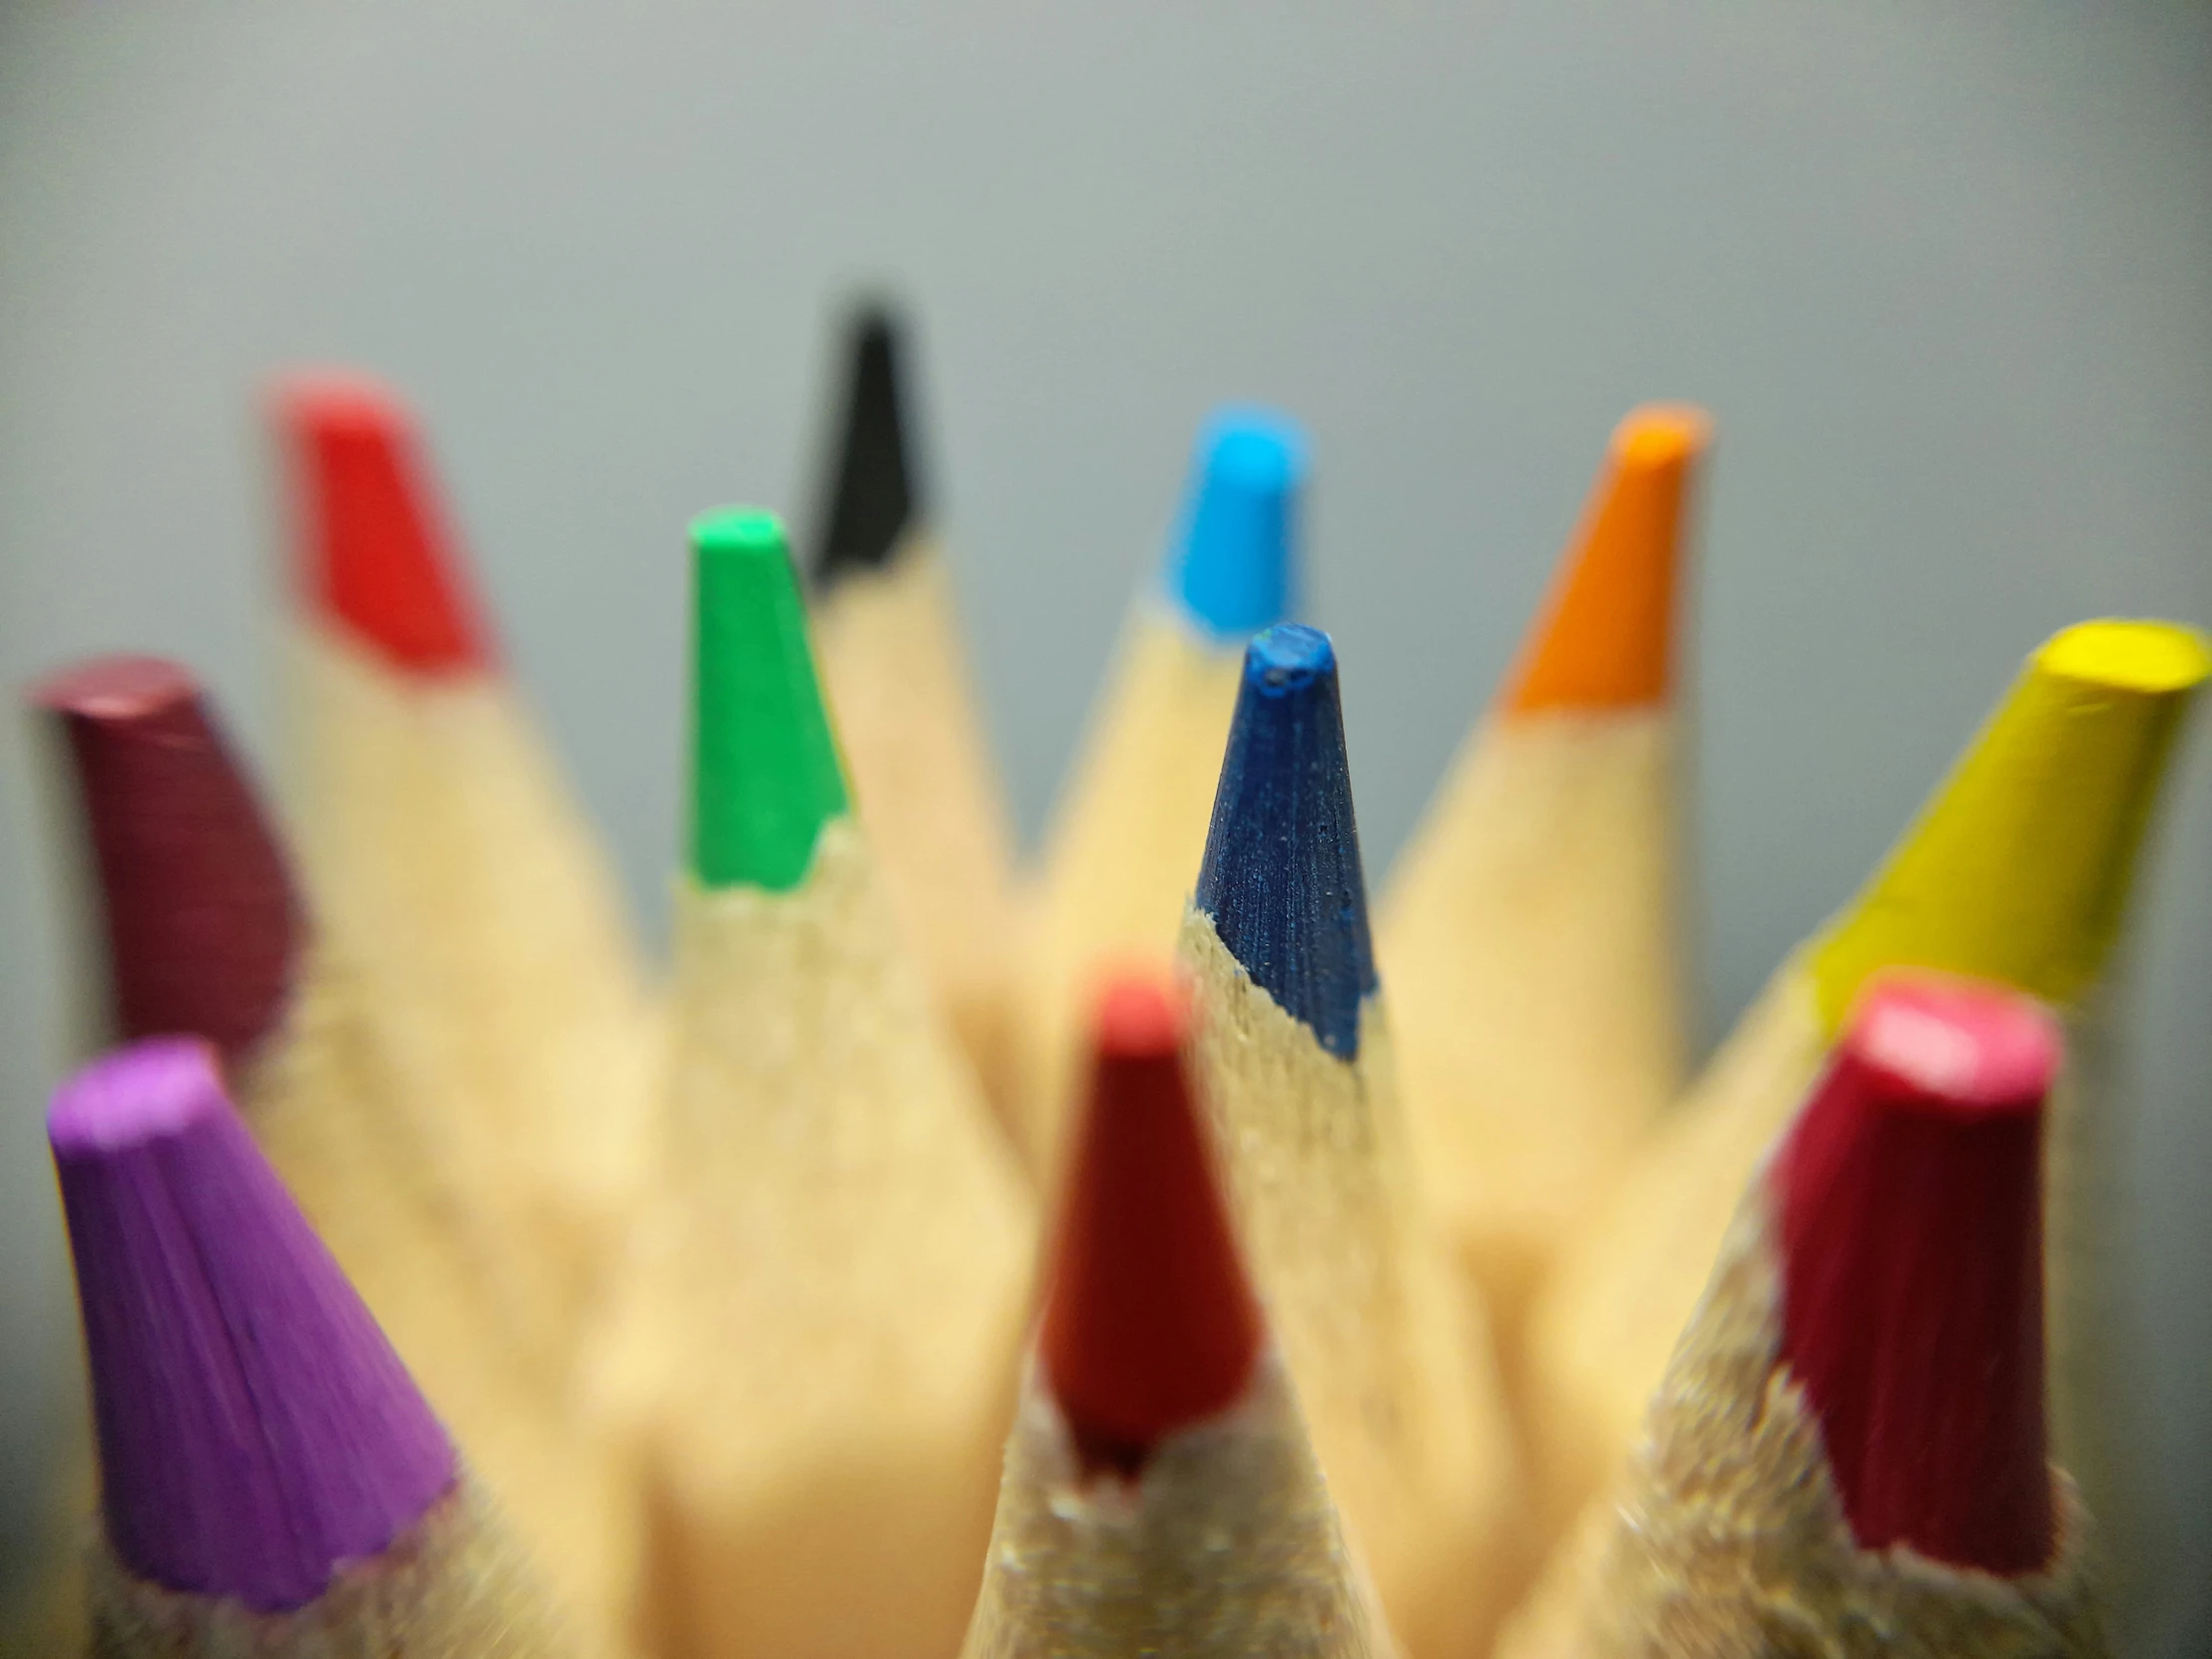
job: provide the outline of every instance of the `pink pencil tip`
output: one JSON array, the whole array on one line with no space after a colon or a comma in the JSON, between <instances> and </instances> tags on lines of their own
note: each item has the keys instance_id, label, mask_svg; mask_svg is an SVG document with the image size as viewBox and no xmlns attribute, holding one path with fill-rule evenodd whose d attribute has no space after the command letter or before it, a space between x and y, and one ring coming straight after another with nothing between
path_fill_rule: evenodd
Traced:
<instances>
[{"instance_id":1,"label":"pink pencil tip","mask_svg":"<svg viewBox=\"0 0 2212 1659\"><path fill-rule=\"evenodd\" d=\"M300 566L306 589L325 617L349 630L401 671L425 677L488 669L493 651L456 542L444 521L407 409L389 389L363 376L326 372L293 374L278 382L272 404L289 451L298 501Z\"/></svg>"},{"instance_id":2,"label":"pink pencil tip","mask_svg":"<svg viewBox=\"0 0 2212 1659\"><path fill-rule=\"evenodd\" d=\"M1869 989L1772 1170L1783 1261L1783 1357L1821 1422L1825 1447L1854 1537L1867 1549L1906 1544L1935 1561L2017 1576L2047 1567L2056 1539L2044 1415L2040 1177L2042 1108L2062 1051L2054 1022L2035 1004L2011 992L1962 980L1916 974L1886 976Z\"/></svg>"},{"instance_id":3,"label":"pink pencil tip","mask_svg":"<svg viewBox=\"0 0 2212 1659\"><path fill-rule=\"evenodd\" d=\"M1091 1092L1076 1143L1039 1344L1043 1368L1086 1462L1134 1472L1160 1437L1232 1405L1246 1386L1263 1338L1259 1311L1245 1275L1180 1055L1187 1019L1176 993L1154 979L1126 975L1107 985L1098 1003Z\"/></svg>"}]
</instances>

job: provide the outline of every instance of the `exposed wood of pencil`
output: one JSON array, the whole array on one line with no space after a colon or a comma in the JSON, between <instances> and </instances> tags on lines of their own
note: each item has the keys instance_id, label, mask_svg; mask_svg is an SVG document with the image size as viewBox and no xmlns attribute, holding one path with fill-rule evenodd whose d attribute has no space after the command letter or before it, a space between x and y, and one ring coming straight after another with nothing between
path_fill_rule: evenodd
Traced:
<instances>
[{"instance_id":1,"label":"exposed wood of pencil","mask_svg":"<svg viewBox=\"0 0 2212 1659\"><path fill-rule=\"evenodd\" d=\"M362 1011L358 980L329 953L309 956L287 1025L238 1078L241 1112L413 1373L574 1616L584 1651L617 1655L629 1650L621 1622L638 1569L635 1496L612 1448L586 1429L576 1396L537 1366L509 1319L508 1249L494 1246L442 1140L442 1125L399 1080L406 1074L390 1063L381 1021Z\"/></svg>"},{"instance_id":2,"label":"exposed wood of pencil","mask_svg":"<svg viewBox=\"0 0 2212 1659\"><path fill-rule=\"evenodd\" d=\"M996 1110L1011 1123L1015 1112L1010 998L1018 932L1007 809L965 662L948 572L933 537L917 532L882 567L845 571L815 600L815 634L826 687L858 806L897 916Z\"/></svg>"},{"instance_id":3,"label":"exposed wood of pencil","mask_svg":"<svg viewBox=\"0 0 2212 1659\"><path fill-rule=\"evenodd\" d=\"M1349 1659L1394 1652L1366 1575L1353 1558L1302 1426L1281 1360L1265 1353L1244 1396L1226 1411L1163 1437L1133 1479L1087 1472L1050 1390L1033 1368L1006 1452L1005 1473L981 1592L962 1652L969 1659L1115 1659L1146 1652L1212 1659L1259 1654Z\"/></svg>"},{"instance_id":4,"label":"exposed wood of pencil","mask_svg":"<svg viewBox=\"0 0 2212 1659\"><path fill-rule=\"evenodd\" d=\"M129 885L107 887L109 1026L128 1037L221 1017L225 1028L193 1032L226 1044L236 1099L249 1126L436 1405L550 1568L600 1647L612 1609L624 1600L634 1552L620 1488L599 1446L579 1438L566 1395L528 1363L527 1331L511 1322L524 1297L511 1278L512 1248L488 1230L448 1145L449 1122L403 1082L409 1069L394 1060L394 1033L363 998L361 978L328 941L314 935L293 904L280 846L190 678L170 665L128 660L90 664L69 679L81 695L56 711L80 723L78 755L88 840L107 840ZM196 988L195 980L246 980L235 954L241 940L276 940L268 963L258 942L250 959L267 991L244 1003Z\"/></svg>"},{"instance_id":5,"label":"exposed wood of pencil","mask_svg":"<svg viewBox=\"0 0 2212 1659\"><path fill-rule=\"evenodd\" d=\"M582 1653L557 1606L487 1503L381 1332L224 1097L212 1052L193 1039L161 1038L130 1045L88 1068L57 1093L48 1123L75 1263L102 1464L102 1538L90 1551L87 1591L91 1653L121 1659L221 1659L244 1653L286 1659L373 1653L440 1659L567 1659Z\"/></svg>"},{"instance_id":6,"label":"exposed wood of pencil","mask_svg":"<svg viewBox=\"0 0 2212 1659\"><path fill-rule=\"evenodd\" d=\"M1032 1170L1048 1182L1056 1165L1078 1068L1082 1008L1094 977L1106 964L1129 961L1165 965L1172 957L1182 910L1203 852L1215 783L1240 681L1243 645L1206 641L1159 603L1147 602L1132 615L1048 837L1044 862L1030 905L1021 1074L1022 1147Z\"/></svg>"},{"instance_id":7,"label":"exposed wood of pencil","mask_svg":"<svg viewBox=\"0 0 2212 1659\"><path fill-rule=\"evenodd\" d=\"M1253 1268L1291 1370L1321 1463L1354 1543L1372 1570L1392 1628L1414 1659L1479 1653L1518 1577L1522 1501L1511 1429L1479 1308L1448 1261L1411 1187L1385 1029L1377 1004L1368 1004L1356 1061L1335 1058L1241 968L1205 914L1192 910L1184 923L1180 956L1194 977L1200 1068Z\"/></svg>"},{"instance_id":8,"label":"exposed wood of pencil","mask_svg":"<svg viewBox=\"0 0 2212 1659\"><path fill-rule=\"evenodd\" d=\"M1184 1059L1189 1027L1182 1001L1158 975L1124 973L1095 999L1093 1055L1050 1266L1049 1293L1007 1457L983 1585L964 1650L975 1659L1130 1653L1362 1655L1389 1650L1366 1575L1349 1552L1245 1270Z\"/></svg>"},{"instance_id":9,"label":"exposed wood of pencil","mask_svg":"<svg viewBox=\"0 0 2212 1659\"><path fill-rule=\"evenodd\" d=\"M1671 1360L1619 1488L1593 1504L1499 1644L1501 1659L1605 1659L1609 1655L1765 1653L1781 1641L1813 1651L1904 1657L2104 1654L2086 1512L2065 1476L2044 1462L2036 1126L2052 1060L2031 1055L2040 1016L1964 985L1882 995L1794 1132L1744 1193L1704 1292ZM1922 1084L2006 1084L2040 1076L2023 1098L1998 1094L1916 1105L1905 1097ZM1970 1027L1945 1023L1944 1000L1968 1005L2016 1051L1993 1061ZM1919 1045L1920 1083L1880 1072ZM1874 1027L1902 1007L1904 1019L1886 1036Z\"/></svg>"},{"instance_id":10,"label":"exposed wood of pencil","mask_svg":"<svg viewBox=\"0 0 2212 1659\"><path fill-rule=\"evenodd\" d=\"M318 1602L291 1612L260 1613L237 1602L181 1594L133 1578L104 1550L96 1549L88 1571L95 1659L228 1659L249 1653L259 1659L353 1659L357 1655L393 1655L411 1659L558 1659L592 1650L577 1646L544 1604L535 1569L519 1554L478 1485L466 1478L378 1558L349 1567Z\"/></svg>"},{"instance_id":11,"label":"exposed wood of pencil","mask_svg":"<svg viewBox=\"0 0 2212 1659\"><path fill-rule=\"evenodd\" d=\"M2021 987L2076 1015L2088 1012L2127 907L2137 846L2155 805L2171 745L2203 670L2203 648L2188 631L2157 623L2090 623L2064 631L2035 653L2013 688L1862 895L1781 967L1685 1099L1646 1143L1601 1221L1570 1244L1529 1323L1531 1432L1540 1454L1543 1526L1556 1530L1613 1477L1679 1328L1691 1311L1742 1185L1810 1082L1856 991L1876 969L1899 963L1968 973ZM2078 1074L2052 1115L2053 1410L2060 1450L2095 1500L2100 1466L2074 1446L2076 1369L2101 1361L2096 1349L2068 1336L2080 1302L2065 1264L2095 1259L2082 1235L2102 1236L2105 1221L2069 1200L2102 1119ZM2141 651L2157 670L2146 678L2130 664Z\"/></svg>"},{"instance_id":12,"label":"exposed wood of pencil","mask_svg":"<svg viewBox=\"0 0 2212 1659\"><path fill-rule=\"evenodd\" d=\"M1697 411L1646 407L1624 420L1547 602L1495 711L1468 738L1393 874L1380 913L1379 950L1390 998L1410 1137L1427 1200L1482 1287L1510 1367L1526 1304L1558 1241L1599 1198L1647 1123L1681 1088L1684 1050L1679 924L1678 724L1672 697L1673 599L1690 478L1707 426Z\"/></svg>"},{"instance_id":13,"label":"exposed wood of pencil","mask_svg":"<svg viewBox=\"0 0 2212 1659\"><path fill-rule=\"evenodd\" d=\"M295 787L302 863L325 933L343 953L380 1022L402 1087L422 1114L440 1119L441 1150L484 1224L483 1254L506 1253L502 1299L512 1323L528 1329L536 1364L565 1383L575 1340L639 1181L653 1036L638 966L609 868L494 654L461 542L447 522L411 416L395 396L365 377L297 374L280 385L275 411L291 462L301 617L292 645Z\"/></svg>"},{"instance_id":14,"label":"exposed wood of pencil","mask_svg":"<svg viewBox=\"0 0 2212 1659\"><path fill-rule=\"evenodd\" d=\"M653 1571L646 1617L666 1655L837 1659L857 1653L930 1659L955 1647L978 1580L1029 1279L1031 1224L1020 1180L898 937L876 872L849 817L824 826L806 879L786 893L741 883L710 891L687 879L679 889L667 1155L636 1258L633 1294L609 1341L610 1390L643 1413Z\"/></svg>"},{"instance_id":15,"label":"exposed wood of pencil","mask_svg":"<svg viewBox=\"0 0 2212 1659\"><path fill-rule=\"evenodd\" d=\"M550 1386L566 1390L579 1327L600 1294L609 1249L638 1197L657 1034L606 867L508 687L493 676L406 679L336 633L308 627L293 642L300 849L318 914L390 1056L392 1082L468 1202L458 1219L478 1230L477 1251L500 1265L502 1305Z\"/></svg>"}]
</instances>

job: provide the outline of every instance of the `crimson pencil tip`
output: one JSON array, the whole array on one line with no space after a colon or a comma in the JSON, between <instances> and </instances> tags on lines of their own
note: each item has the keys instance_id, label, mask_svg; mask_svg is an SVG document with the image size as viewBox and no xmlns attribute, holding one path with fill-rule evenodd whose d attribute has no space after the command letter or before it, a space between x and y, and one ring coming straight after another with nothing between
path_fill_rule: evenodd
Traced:
<instances>
[{"instance_id":1,"label":"crimson pencil tip","mask_svg":"<svg viewBox=\"0 0 2212 1659\"><path fill-rule=\"evenodd\" d=\"M1092 1086L1072 1161L1039 1343L1042 1366L1086 1463L1134 1472L1160 1437L1232 1405L1245 1388L1262 1342L1261 1318L1240 1258L1181 1058L1187 1018L1175 990L1147 975L1127 974L1110 981L1097 1002Z\"/></svg>"},{"instance_id":2,"label":"crimson pencil tip","mask_svg":"<svg viewBox=\"0 0 2212 1659\"><path fill-rule=\"evenodd\" d=\"M390 1347L228 1103L210 1050L196 1041L167 1037L132 1045L86 1068L55 1094L47 1124L73 1252L101 1458L103 1510L109 1547L135 1577L183 1593L236 1599L264 1612L299 1608L322 1594L341 1565L379 1554L454 1481L455 1451Z\"/></svg>"},{"instance_id":3,"label":"crimson pencil tip","mask_svg":"<svg viewBox=\"0 0 2212 1659\"><path fill-rule=\"evenodd\" d=\"M2056 1543L2044 1413L2040 1158L2043 1103L2061 1055L2056 1027L2035 1002L1967 979L1888 975L1868 991L1772 1170L1783 1261L1783 1356L1817 1416L1845 1512L1862 1548L1907 1544L1928 1558L2006 1576L2046 1568Z\"/></svg>"},{"instance_id":4,"label":"crimson pencil tip","mask_svg":"<svg viewBox=\"0 0 2212 1659\"><path fill-rule=\"evenodd\" d=\"M272 405L292 467L297 507L298 556L304 589L325 618L356 635L402 672L428 677L488 668L494 652L456 542L446 527L406 408L390 390L363 376L321 371L288 375L276 385Z\"/></svg>"},{"instance_id":5,"label":"crimson pencil tip","mask_svg":"<svg viewBox=\"0 0 2212 1659\"><path fill-rule=\"evenodd\" d=\"M288 995L300 927L293 889L276 839L187 670L161 659L118 656L76 664L31 686L27 699L60 728L71 765L105 926L106 964L113 1029L122 1038L181 1033L206 1038L236 1061L276 1025Z\"/></svg>"}]
</instances>

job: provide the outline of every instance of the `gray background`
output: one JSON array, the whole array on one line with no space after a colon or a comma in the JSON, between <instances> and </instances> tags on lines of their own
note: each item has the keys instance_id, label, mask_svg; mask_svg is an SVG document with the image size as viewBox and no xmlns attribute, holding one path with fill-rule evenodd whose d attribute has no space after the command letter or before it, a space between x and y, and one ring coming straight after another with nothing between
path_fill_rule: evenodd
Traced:
<instances>
[{"instance_id":1,"label":"gray background","mask_svg":"<svg viewBox=\"0 0 2212 1659\"><path fill-rule=\"evenodd\" d=\"M359 360L395 377L423 408L511 650L657 931L676 803L683 520L731 497L808 510L830 299L855 281L890 280L919 308L934 469L984 685L1026 831L1034 835L1131 586L1171 509L1189 431L1217 397L1278 399L1316 433L1313 615L1338 633L1369 863L1380 871L1512 647L1617 414L1649 395L1705 400L1721 423L1697 612L1703 1032L1719 1033L1786 947L1851 889L2039 636L2089 613L2212 614L2212 8L2199 5L1564 4L1422 7L848 5L45 6L12 0L0 27L0 679L97 648L156 647L198 665L265 761L273 730L271 492L252 396L270 366L298 356ZM2137 1449L2170 1501L2158 1650L2212 1647L2212 744L2195 744L2180 781L2140 937L2137 1201L2121 1220L2139 1260ZM42 1448L73 1403L68 1293L36 1112L64 1053L50 872L17 729L0 750L0 1526L17 1529Z\"/></svg>"}]
</instances>

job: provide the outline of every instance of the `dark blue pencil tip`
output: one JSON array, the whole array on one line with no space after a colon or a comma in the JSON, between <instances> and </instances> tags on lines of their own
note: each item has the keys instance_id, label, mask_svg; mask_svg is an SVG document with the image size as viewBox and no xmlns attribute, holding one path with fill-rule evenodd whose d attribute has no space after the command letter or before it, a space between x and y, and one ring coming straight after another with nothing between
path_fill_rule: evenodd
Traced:
<instances>
[{"instance_id":1,"label":"dark blue pencil tip","mask_svg":"<svg viewBox=\"0 0 2212 1659\"><path fill-rule=\"evenodd\" d=\"M1192 473L1167 572L1168 588L1202 630L1217 637L1237 640L1284 619L1296 606L1301 500L1308 466L1309 447L1303 431L1286 416L1256 407L1226 406L1215 411L1202 429L1193 458Z\"/></svg>"},{"instance_id":2,"label":"dark blue pencil tip","mask_svg":"<svg viewBox=\"0 0 2212 1659\"><path fill-rule=\"evenodd\" d=\"M1270 627L1250 643L1195 899L1243 967L1282 1007L1309 1026L1327 1051L1348 1060L1358 1056L1361 1003L1378 988L1332 643L1324 632L1291 623Z\"/></svg>"}]
</instances>

